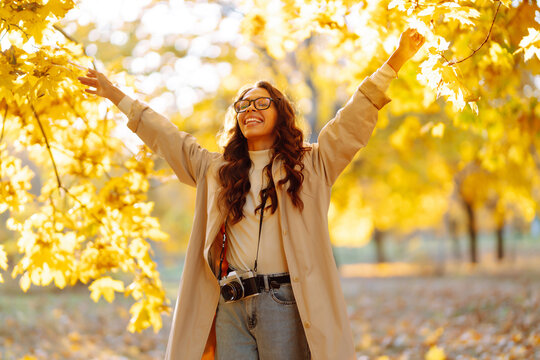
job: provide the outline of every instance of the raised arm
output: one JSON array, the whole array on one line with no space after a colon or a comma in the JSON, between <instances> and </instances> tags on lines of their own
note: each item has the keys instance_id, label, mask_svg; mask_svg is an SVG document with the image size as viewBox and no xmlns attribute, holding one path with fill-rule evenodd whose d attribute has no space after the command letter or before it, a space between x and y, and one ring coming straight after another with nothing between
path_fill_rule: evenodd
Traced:
<instances>
[{"instance_id":1,"label":"raised arm","mask_svg":"<svg viewBox=\"0 0 540 360\"><path fill-rule=\"evenodd\" d=\"M79 77L79 81L83 84L92 87L84 90L88 93L107 98L117 106L129 117L128 127L140 137L143 142L159 155L166 159L180 181L195 187L198 179L204 176L212 156L217 155L210 153L196 142L195 138L189 134L181 131L165 117L155 112L145 104L138 101L134 101L109 81L105 75L90 68L85 77Z\"/></svg>"},{"instance_id":2,"label":"raised arm","mask_svg":"<svg viewBox=\"0 0 540 360\"><path fill-rule=\"evenodd\" d=\"M317 172L326 179L327 185L332 185L339 175L350 162L358 151L366 145L376 125L379 110L391 100L384 94L391 80L396 77L398 72L405 62L411 58L420 48L424 44L425 38L412 29L408 29L401 34L398 48L381 67L372 75L363 81L346 105L338 111L334 119L327 123L319 134L318 143L314 144L313 165Z\"/></svg>"}]
</instances>

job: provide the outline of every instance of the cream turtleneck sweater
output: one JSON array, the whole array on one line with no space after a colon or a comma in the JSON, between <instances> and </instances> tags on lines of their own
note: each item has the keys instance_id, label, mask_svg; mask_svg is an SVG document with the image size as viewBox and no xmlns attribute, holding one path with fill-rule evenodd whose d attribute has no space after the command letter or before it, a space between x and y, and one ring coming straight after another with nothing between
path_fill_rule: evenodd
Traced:
<instances>
[{"instance_id":1,"label":"cream turtleneck sweater","mask_svg":"<svg viewBox=\"0 0 540 360\"><path fill-rule=\"evenodd\" d=\"M254 209L261 204L260 192L269 182L263 172L264 167L270 162L272 149L256 151L249 151L249 155L252 162L252 166L249 172L250 190L247 195L244 210L245 218L236 224L227 226L228 239L227 260L231 266L242 271L253 269L256 256L260 217L260 213L255 214ZM261 274L268 274L288 272L288 268L283 247L279 219L277 212L273 214L268 209L264 214L261 236L257 272ZM267 198L266 206L271 205L271 199Z\"/></svg>"}]
</instances>

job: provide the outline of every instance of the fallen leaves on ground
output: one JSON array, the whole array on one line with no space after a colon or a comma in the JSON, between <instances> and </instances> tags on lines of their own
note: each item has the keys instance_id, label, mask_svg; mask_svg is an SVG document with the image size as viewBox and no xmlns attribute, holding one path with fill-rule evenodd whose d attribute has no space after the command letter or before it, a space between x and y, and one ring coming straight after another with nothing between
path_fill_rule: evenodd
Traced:
<instances>
[{"instance_id":1,"label":"fallen leaves on ground","mask_svg":"<svg viewBox=\"0 0 540 360\"><path fill-rule=\"evenodd\" d=\"M523 272L518 274L475 274L438 277L361 278L343 279L343 285L359 360L397 360L540 359L540 278L537 274ZM171 318L165 318L163 329L156 335L150 330L133 334L127 332L129 300L119 299L112 304L102 301L96 304L89 299L87 288L77 287L61 291L44 289L36 289L24 294L15 288L7 291L4 286L0 295L0 360L34 359L38 360L71 359L146 360L163 358L170 326Z\"/></svg>"},{"instance_id":2,"label":"fallen leaves on ground","mask_svg":"<svg viewBox=\"0 0 540 360\"><path fill-rule=\"evenodd\" d=\"M369 279L345 279L344 286L359 359L375 359L383 354L389 360L422 359L431 360L454 359L540 359L540 280L540 276L519 274L505 275L401 278Z\"/></svg>"}]
</instances>

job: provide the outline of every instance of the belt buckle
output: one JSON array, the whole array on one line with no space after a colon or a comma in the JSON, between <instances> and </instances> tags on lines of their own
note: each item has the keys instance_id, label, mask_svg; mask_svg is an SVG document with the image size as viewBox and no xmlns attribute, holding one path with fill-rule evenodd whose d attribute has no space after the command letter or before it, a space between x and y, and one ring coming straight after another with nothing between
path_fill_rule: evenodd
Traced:
<instances>
[{"instance_id":1,"label":"belt buckle","mask_svg":"<svg viewBox=\"0 0 540 360\"><path fill-rule=\"evenodd\" d=\"M279 289L281 285L278 281L274 280L273 279L270 283L270 287L274 289Z\"/></svg>"}]
</instances>

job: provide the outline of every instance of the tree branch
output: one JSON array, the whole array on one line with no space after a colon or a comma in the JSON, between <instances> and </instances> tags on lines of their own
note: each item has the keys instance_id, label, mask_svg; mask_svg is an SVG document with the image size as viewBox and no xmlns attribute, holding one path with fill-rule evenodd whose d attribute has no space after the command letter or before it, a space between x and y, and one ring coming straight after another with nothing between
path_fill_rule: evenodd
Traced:
<instances>
[{"instance_id":1,"label":"tree branch","mask_svg":"<svg viewBox=\"0 0 540 360\"><path fill-rule=\"evenodd\" d=\"M90 209L75 196L69 192L69 189L68 189L63 186L61 188L65 191L67 195L68 195L74 200L83 208L100 224L105 227L105 229L108 233L108 229L105 225L101 220L100 218L99 218L89 210Z\"/></svg>"},{"instance_id":2,"label":"tree branch","mask_svg":"<svg viewBox=\"0 0 540 360\"><path fill-rule=\"evenodd\" d=\"M74 155L66 150L64 149L51 144L51 148L61 153L74 159L75 159ZM84 157L85 158L80 158L80 161L84 163L89 163L97 167L98 166L104 167L102 163L94 161L90 158ZM126 170L125 166L124 166L120 164L112 163L111 166ZM104 169L104 172L107 177L107 178L111 179L111 175Z\"/></svg>"},{"instance_id":3,"label":"tree branch","mask_svg":"<svg viewBox=\"0 0 540 360\"><path fill-rule=\"evenodd\" d=\"M5 127L5 124L7 116L8 108L6 103L6 107L2 121L2 128L0 136L0 144L3 140Z\"/></svg>"},{"instance_id":4,"label":"tree branch","mask_svg":"<svg viewBox=\"0 0 540 360\"><path fill-rule=\"evenodd\" d=\"M84 204L75 196L70 193L68 188L63 185L60 179L57 168L56 163L53 156L49 142L41 122L38 115L33 106L31 106L40 128L43 136L52 162L56 177L57 181L58 189L62 190L74 200L83 208L99 223L104 226L104 223L94 214L89 211L88 207Z\"/></svg>"},{"instance_id":5,"label":"tree branch","mask_svg":"<svg viewBox=\"0 0 540 360\"><path fill-rule=\"evenodd\" d=\"M502 4L503 3L499 0L499 4L498 5L494 16L488 33L481 45L468 56L460 60L450 61L452 62L447 62L445 65L449 66L457 64L462 62L470 58L476 54L487 42L488 41L492 31L497 15Z\"/></svg>"},{"instance_id":6,"label":"tree branch","mask_svg":"<svg viewBox=\"0 0 540 360\"><path fill-rule=\"evenodd\" d=\"M53 28L58 31L66 38L71 41L75 43L79 43L79 42L64 31L61 27L54 23Z\"/></svg>"},{"instance_id":7,"label":"tree branch","mask_svg":"<svg viewBox=\"0 0 540 360\"><path fill-rule=\"evenodd\" d=\"M6 19L2 18L0 18L3 22L7 24L7 32L9 32L11 26L15 27L25 36L27 40L30 38L28 34L19 26L17 24L9 23ZM2 37L3 39L3 36Z\"/></svg>"},{"instance_id":8,"label":"tree branch","mask_svg":"<svg viewBox=\"0 0 540 360\"><path fill-rule=\"evenodd\" d=\"M82 45L84 53L84 54L88 56L86 49L86 46L79 41L74 38L65 32L59 25L55 24L54 23L53 28L62 34L65 38L74 43ZM94 59L92 57L92 65L95 71L97 69L96 66Z\"/></svg>"},{"instance_id":9,"label":"tree branch","mask_svg":"<svg viewBox=\"0 0 540 360\"><path fill-rule=\"evenodd\" d=\"M84 204L75 196L70 193L68 188L63 185L60 179L55 160L54 159L49 142L41 122L37 113L32 104L31 108L36 118L40 128L46 144L53 166L57 180L58 188L62 190L74 200L83 208L99 223L104 226L105 226L103 222L96 215L89 211L88 207Z\"/></svg>"},{"instance_id":10,"label":"tree branch","mask_svg":"<svg viewBox=\"0 0 540 360\"><path fill-rule=\"evenodd\" d=\"M40 129L45 141L47 149L49 153L53 166L57 181L58 186L59 190L64 188L60 179L56 164L52 153L50 145L42 124L38 115L32 104L31 106L32 110L40 128Z\"/></svg>"},{"instance_id":11,"label":"tree branch","mask_svg":"<svg viewBox=\"0 0 540 360\"><path fill-rule=\"evenodd\" d=\"M100 138L102 143L104 147L108 148L108 145L104 139L104 136L100 135L98 132L91 128L88 124L89 123L87 118L76 109L73 103L66 98L66 101L76 116L83 120L86 126L89 131L95 134ZM122 145L126 151L127 150L133 156L137 155L131 151L126 145L122 143ZM107 116L108 110L107 108L107 112L105 116Z\"/></svg>"},{"instance_id":12,"label":"tree branch","mask_svg":"<svg viewBox=\"0 0 540 360\"><path fill-rule=\"evenodd\" d=\"M540 171L540 156L538 153L534 144L535 143L531 141L531 143L529 147L529 150L533 159L534 162L538 170L539 169Z\"/></svg>"},{"instance_id":13,"label":"tree branch","mask_svg":"<svg viewBox=\"0 0 540 360\"><path fill-rule=\"evenodd\" d=\"M2 41L5 36L8 32L7 28L2 34L0 37L0 41Z\"/></svg>"}]
</instances>

